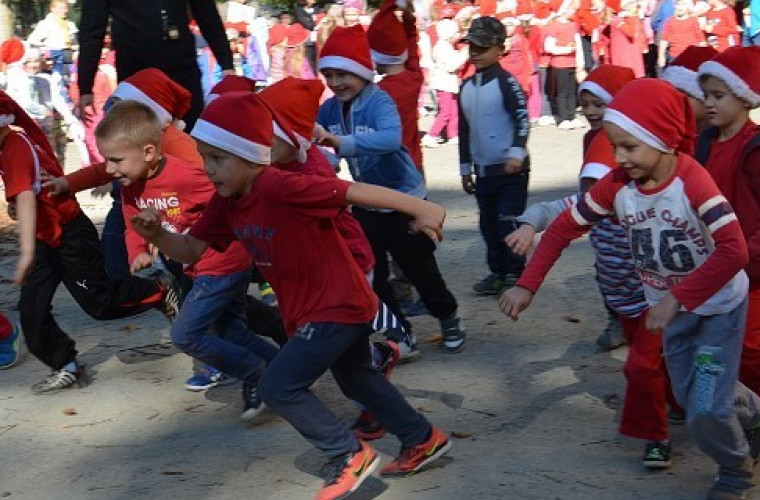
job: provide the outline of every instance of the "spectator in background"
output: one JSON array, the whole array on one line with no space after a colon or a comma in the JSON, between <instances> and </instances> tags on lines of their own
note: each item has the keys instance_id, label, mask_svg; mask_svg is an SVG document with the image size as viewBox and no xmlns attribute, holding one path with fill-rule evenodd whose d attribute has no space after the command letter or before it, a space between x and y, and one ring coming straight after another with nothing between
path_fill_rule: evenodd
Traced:
<instances>
[{"instance_id":1,"label":"spectator in background","mask_svg":"<svg viewBox=\"0 0 760 500\"><path fill-rule=\"evenodd\" d=\"M316 4L316 0L298 0L294 10L294 14L295 22L299 24L310 33L309 37L304 43L305 54L309 64L312 76L316 73L316 68L317 52L315 43L316 41L316 33L314 33L317 24L316 19L316 15L320 13L320 9ZM311 36L312 32L315 36Z\"/></svg>"},{"instance_id":2,"label":"spectator in background","mask_svg":"<svg viewBox=\"0 0 760 500\"><path fill-rule=\"evenodd\" d=\"M28 45L41 51L49 51L53 59L53 71L61 75L66 79L68 75L68 65L72 63L72 51L77 47L76 36L78 31L76 25L67 19L69 5L67 0L51 0L50 5L50 12L43 20L39 22L27 39Z\"/></svg>"},{"instance_id":3,"label":"spectator in background","mask_svg":"<svg viewBox=\"0 0 760 500\"><path fill-rule=\"evenodd\" d=\"M93 114L93 85L99 62L104 38L110 18L114 49L116 50L116 71L120 81L145 68L155 67L165 72L170 78L190 91L193 99L191 109L183 119L191 129L204 104L201 82L201 72L196 60L195 39L189 28L189 14L194 18L224 74L233 74L233 59L219 13L213 0L162 0L158 2L135 2L127 0L81 0L79 75L80 101L79 105L80 113Z\"/></svg>"},{"instance_id":4,"label":"spectator in background","mask_svg":"<svg viewBox=\"0 0 760 500\"><path fill-rule=\"evenodd\" d=\"M692 5L690 0L675 0L675 8L673 16L668 19L664 24L660 37L658 56L658 68L663 68L673 59L679 56L688 46L695 45L706 45L704 33L699 25L698 19L692 15Z\"/></svg>"},{"instance_id":5,"label":"spectator in background","mask_svg":"<svg viewBox=\"0 0 760 500\"><path fill-rule=\"evenodd\" d=\"M632 69L636 78L645 76L644 60L643 54L649 50L647 39L642 22L638 14L638 5L637 0L622 0L621 5L621 11L610 22L610 58L613 65L624 67Z\"/></svg>"}]
</instances>

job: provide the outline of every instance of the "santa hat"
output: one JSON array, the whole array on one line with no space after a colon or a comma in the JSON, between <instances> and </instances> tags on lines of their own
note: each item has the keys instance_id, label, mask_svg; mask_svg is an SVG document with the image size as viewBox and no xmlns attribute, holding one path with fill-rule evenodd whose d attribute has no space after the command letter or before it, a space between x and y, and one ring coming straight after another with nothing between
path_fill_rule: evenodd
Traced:
<instances>
[{"instance_id":1,"label":"santa hat","mask_svg":"<svg viewBox=\"0 0 760 500\"><path fill-rule=\"evenodd\" d=\"M23 57L25 52L25 48L23 42L17 38L12 38L4 41L0 46L0 60L5 64L9 64L20 61Z\"/></svg>"},{"instance_id":2,"label":"santa hat","mask_svg":"<svg viewBox=\"0 0 760 500\"><path fill-rule=\"evenodd\" d=\"M118 84L111 96L124 100L134 100L146 105L158 116L160 122L165 125L182 118L190 109L192 97L189 91L172 80L160 70L155 68L150 68L139 71Z\"/></svg>"},{"instance_id":3,"label":"santa hat","mask_svg":"<svg viewBox=\"0 0 760 500\"><path fill-rule=\"evenodd\" d=\"M604 121L616 125L637 139L662 152L682 151L688 154L692 152L696 130L696 125L692 109L687 97L669 83L662 80L647 78L642 78L630 82L621 89L608 106L604 116Z\"/></svg>"},{"instance_id":4,"label":"santa hat","mask_svg":"<svg viewBox=\"0 0 760 500\"><path fill-rule=\"evenodd\" d=\"M408 58L406 32L403 25L398 19L395 12L397 6L395 0L386 0L374 17L367 32L367 36L371 52L372 60L377 64L383 64L387 65L404 63Z\"/></svg>"},{"instance_id":5,"label":"santa hat","mask_svg":"<svg viewBox=\"0 0 760 500\"><path fill-rule=\"evenodd\" d=\"M587 77L578 88L578 96L581 92L586 91L601 99L605 104L609 104L620 89L625 85L635 79L635 75L631 68L607 64L599 66L590 72Z\"/></svg>"},{"instance_id":6,"label":"santa hat","mask_svg":"<svg viewBox=\"0 0 760 500\"><path fill-rule=\"evenodd\" d=\"M305 42L310 39L311 32L298 23L295 23L287 27L286 32L286 45L293 47Z\"/></svg>"},{"instance_id":7,"label":"santa hat","mask_svg":"<svg viewBox=\"0 0 760 500\"><path fill-rule=\"evenodd\" d=\"M459 25L455 21L448 19L443 19L438 21L436 25L436 33L440 41L441 40L448 41L450 40L459 33Z\"/></svg>"},{"instance_id":8,"label":"santa hat","mask_svg":"<svg viewBox=\"0 0 760 500\"><path fill-rule=\"evenodd\" d=\"M307 152L312 142L314 125L319 109L319 102L325 87L319 80L288 77L273 84L260 92L259 96L274 112L279 123L274 123L274 134L283 140L294 146L297 150L298 161L303 164L306 160Z\"/></svg>"},{"instance_id":9,"label":"santa hat","mask_svg":"<svg viewBox=\"0 0 760 500\"><path fill-rule=\"evenodd\" d=\"M0 127L4 127L12 124L21 128L28 137L46 153L53 161L57 161L57 157L45 134L31 117L7 94L0 89Z\"/></svg>"},{"instance_id":10,"label":"santa hat","mask_svg":"<svg viewBox=\"0 0 760 500\"><path fill-rule=\"evenodd\" d=\"M662 74L661 78L669 82L679 90L698 100L704 100L704 94L700 86L697 72L700 65L714 58L719 52L715 49L709 46L692 46L688 47L666 67Z\"/></svg>"},{"instance_id":11,"label":"santa hat","mask_svg":"<svg viewBox=\"0 0 760 500\"><path fill-rule=\"evenodd\" d=\"M441 19L453 19L456 15L459 9L456 4L447 3L441 7L439 17Z\"/></svg>"},{"instance_id":12,"label":"santa hat","mask_svg":"<svg viewBox=\"0 0 760 500\"><path fill-rule=\"evenodd\" d=\"M706 75L713 76L723 81L738 98L749 103L752 108L760 107L760 46L751 46L749 47L731 47L700 66L698 73L699 77Z\"/></svg>"},{"instance_id":13,"label":"santa hat","mask_svg":"<svg viewBox=\"0 0 760 500\"><path fill-rule=\"evenodd\" d=\"M335 69L349 72L356 75L365 80L370 81L374 80L374 70L368 40L363 28L358 25L350 27L336 27L325 43L320 53L318 68L321 71L325 69Z\"/></svg>"},{"instance_id":14,"label":"santa hat","mask_svg":"<svg viewBox=\"0 0 760 500\"><path fill-rule=\"evenodd\" d=\"M243 76L235 75L227 75L212 88L206 98L206 105L222 94L235 91L241 91L256 92L256 81Z\"/></svg>"}]
</instances>

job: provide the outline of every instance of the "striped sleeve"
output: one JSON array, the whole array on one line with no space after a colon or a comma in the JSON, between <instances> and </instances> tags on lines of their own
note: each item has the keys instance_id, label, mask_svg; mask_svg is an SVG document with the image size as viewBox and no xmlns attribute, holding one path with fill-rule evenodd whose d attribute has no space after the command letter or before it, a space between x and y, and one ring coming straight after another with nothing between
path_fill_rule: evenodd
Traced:
<instances>
[{"instance_id":1,"label":"striped sleeve","mask_svg":"<svg viewBox=\"0 0 760 500\"><path fill-rule=\"evenodd\" d=\"M704 202L698 207L697 211L700 218L707 227L710 233L714 233L721 228L730 223L737 220L735 213L725 197L722 195L715 195Z\"/></svg>"}]
</instances>

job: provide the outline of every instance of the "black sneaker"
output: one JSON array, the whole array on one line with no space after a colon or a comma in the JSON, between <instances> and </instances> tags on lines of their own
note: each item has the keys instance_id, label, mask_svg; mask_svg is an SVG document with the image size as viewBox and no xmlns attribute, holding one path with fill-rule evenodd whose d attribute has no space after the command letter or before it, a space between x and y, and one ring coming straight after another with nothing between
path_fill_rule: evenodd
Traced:
<instances>
[{"instance_id":1,"label":"black sneaker","mask_svg":"<svg viewBox=\"0 0 760 500\"><path fill-rule=\"evenodd\" d=\"M243 388L242 392L243 402L243 411L241 415L241 420L245 422L250 422L263 412L265 405L261 398L258 387L258 378L251 380L247 380L243 382Z\"/></svg>"},{"instance_id":2,"label":"black sneaker","mask_svg":"<svg viewBox=\"0 0 760 500\"><path fill-rule=\"evenodd\" d=\"M760 458L760 424L752 429L744 431L747 440L750 448L750 456L753 461L753 465L757 465Z\"/></svg>"},{"instance_id":3,"label":"black sneaker","mask_svg":"<svg viewBox=\"0 0 760 500\"><path fill-rule=\"evenodd\" d=\"M35 394L42 394L54 392L72 387L76 385L79 387L83 387L87 385L87 380L84 367L80 365L79 369L75 372L64 370L53 371L48 377L32 386L32 392Z\"/></svg>"},{"instance_id":4,"label":"black sneaker","mask_svg":"<svg viewBox=\"0 0 760 500\"><path fill-rule=\"evenodd\" d=\"M708 493L707 500L748 500L750 491L754 486L752 469L751 465L746 465L742 467L728 471L722 469L716 478L712 487Z\"/></svg>"},{"instance_id":5,"label":"black sneaker","mask_svg":"<svg viewBox=\"0 0 760 500\"><path fill-rule=\"evenodd\" d=\"M672 425L684 425L686 422L686 415L684 411L673 408L668 408L667 414L668 422Z\"/></svg>"},{"instance_id":6,"label":"black sneaker","mask_svg":"<svg viewBox=\"0 0 760 500\"><path fill-rule=\"evenodd\" d=\"M446 352L453 353L458 353L464 349L466 341L466 336L464 327L460 318L455 316L453 319L445 320L440 320L443 338L442 343L442 347Z\"/></svg>"},{"instance_id":7,"label":"black sneaker","mask_svg":"<svg viewBox=\"0 0 760 500\"><path fill-rule=\"evenodd\" d=\"M486 277L474 285L473 286L473 290L479 295L498 295L504 287L504 278L495 274L491 274Z\"/></svg>"},{"instance_id":8,"label":"black sneaker","mask_svg":"<svg viewBox=\"0 0 760 500\"><path fill-rule=\"evenodd\" d=\"M179 281L174 274L168 271L162 271L156 280L164 292L164 296L159 307L164 315L173 323L177 319L183 299L182 289Z\"/></svg>"},{"instance_id":9,"label":"black sneaker","mask_svg":"<svg viewBox=\"0 0 760 500\"><path fill-rule=\"evenodd\" d=\"M671 467L672 463L671 458L671 444L669 440L663 441L649 441L646 445L643 461L643 465L648 469L656 470L657 469L665 469Z\"/></svg>"},{"instance_id":10,"label":"black sneaker","mask_svg":"<svg viewBox=\"0 0 760 500\"><path fill-rule=\"evenodd\" d=\"M624 338L622 325L619 320L616 314L608 312L608 323L603 332L599 336L596 341L596 343L600 351L605 352L614 350L626 344L625 338Z\"/></svg>"}]
</instances>

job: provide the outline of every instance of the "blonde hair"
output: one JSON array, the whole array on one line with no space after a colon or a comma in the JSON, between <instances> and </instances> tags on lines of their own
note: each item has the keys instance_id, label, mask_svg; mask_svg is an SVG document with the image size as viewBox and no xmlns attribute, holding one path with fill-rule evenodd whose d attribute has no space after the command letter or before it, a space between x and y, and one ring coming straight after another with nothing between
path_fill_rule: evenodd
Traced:
<instances>
[{"instance_id":1,"label":"blonde hair","mask_svg":"<svg viewBox=\"0 0 760 500\"><path fill-rule=\"evenodd\" d=\"M122 140L133 146L142 148L147 145L160 146L163 131L159 120L155 113L146 105L133 100L120 100L112 106L95 129L95 137L102 140Z\"/></svg>"}]
</instances>

